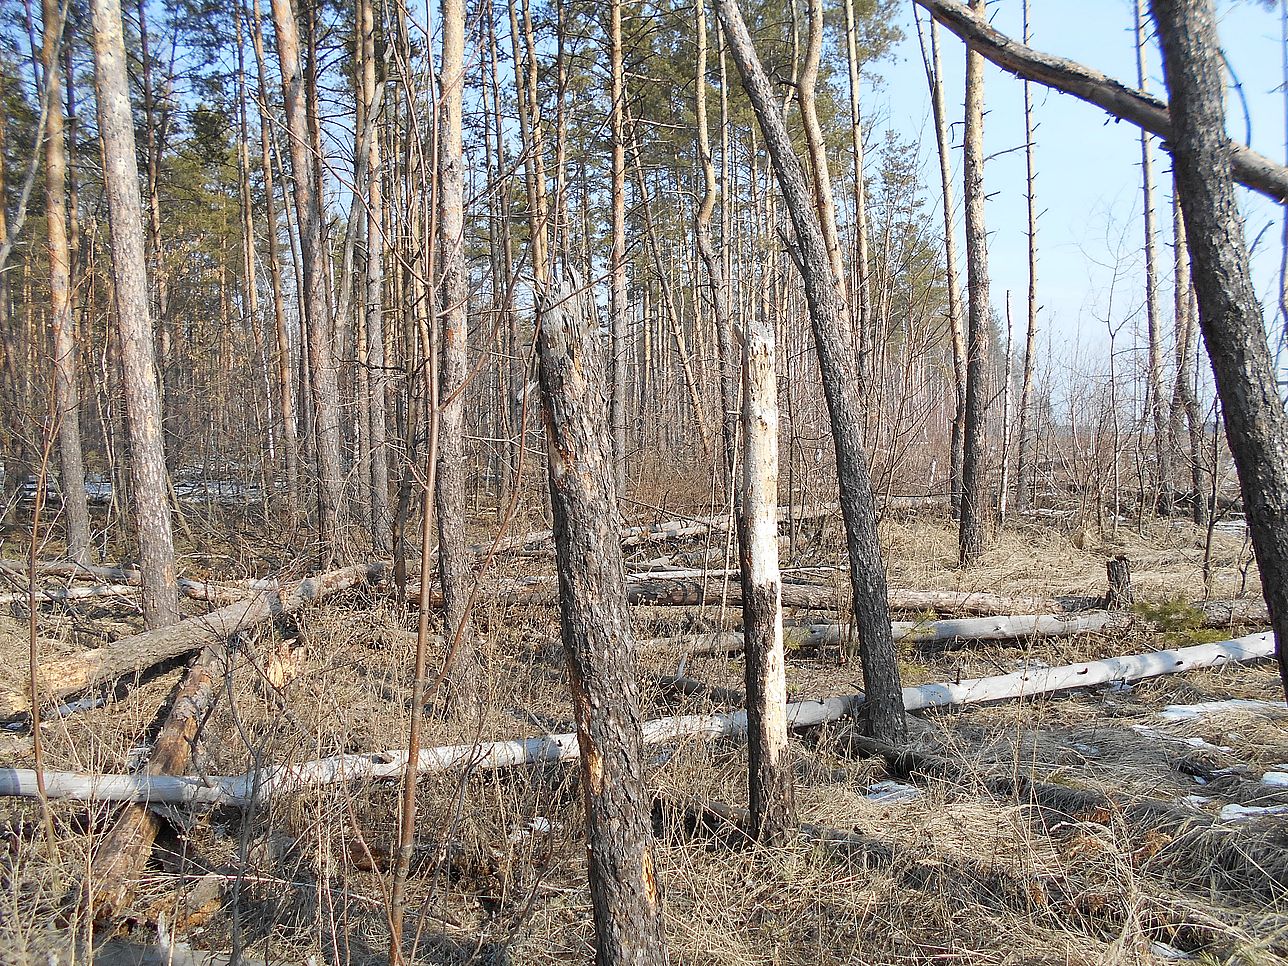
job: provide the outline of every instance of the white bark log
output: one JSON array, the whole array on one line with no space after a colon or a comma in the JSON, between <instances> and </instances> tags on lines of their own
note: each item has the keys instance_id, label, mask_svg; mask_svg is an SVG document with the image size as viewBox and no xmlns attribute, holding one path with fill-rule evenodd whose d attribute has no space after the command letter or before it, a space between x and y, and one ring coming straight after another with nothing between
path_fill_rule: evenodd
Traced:
<instances>
[{"instance_id":1,"label":"white bark log","mask_svg":"<svg viewBox=\"0 0 1288 966\"><path fill-rule=\"evenodd\" d=\"M340 756L292 765L274 765L257 772L225 777L121 775L91 775L82 773L47 771L43 775L49 798L238 806L305 789L350 780L395 780L401 776L408 760L406 751L394 750ZM913 710L1026 698L1117 682L1129 682L1185 671L1273 657L1273 634L1261 633L1227 641L953 682L935 683L902 689L904 707ZM575 732L421 750L418 760L419 773L441 772L458 767L481 771L575 758L579 751ZM642 731L645 745L663 744L685 738L740 737L746 735L746 712L740 711L723 714L674 716L643 722ZM863 695L857 694L791 703L787 706L788 721L794 729L816 726L855 712L863 704ZM35 797L36 773L29 769L0 769L0 797Z\"/></svg>"}]
</instances>

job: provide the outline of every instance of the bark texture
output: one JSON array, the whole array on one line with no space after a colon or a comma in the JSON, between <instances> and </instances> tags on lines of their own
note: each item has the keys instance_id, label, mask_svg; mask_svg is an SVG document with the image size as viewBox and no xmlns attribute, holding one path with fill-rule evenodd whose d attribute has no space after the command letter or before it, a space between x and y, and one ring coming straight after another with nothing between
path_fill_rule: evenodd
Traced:
<instances>
[{"instance_id":1,"label":"bark texture","mask_svg":"<svg viewBox=\"0 0 1288 966\"><path fill-rule=\"evenodd\" d=\"M591 292L564 284L542 309L539 342L540 377L548 442L548 468L560 587L561 629L577 731L590 857L590 879L599 963L657 964L666 962L660 895L651 846L651 803L642 776L643 754L635 665L636 649L626 604L623 559L617 539L617 497L611 443L603 400L607 390Z\"/></svg>"},{"instance_id":2,"label":"bark texture","mask_svg":"<svg viewBox=\"0 0 1288 966\"><path fill-rule=\"evenodd\" d=\"M129 433L131 484L143 587L142 601L145 619L150 628L162 628L179 620L173 536L151 316L148 299L141 196L119 0L93 0L95 80L104 162L104 179L111 229L114 288Z\"/></svg>"},{"instance_id":3,"label":"bark texture","mask_svg":"<svg viewBox=\"0 0 1288 966\"><path fill-rule=\"evenodd\" d=\"M881 559L876 510L866 456L862 444L863 418L858 401L846 306L839 294L809 185L791 143L782 114L735 0L718 0L717 12L766 142L796 233L795 253L803 279L833 433L842 510L846 531L860 652L869 702L869 722L875 734L894 740L905 733L897 662L890 634L886 577Z\"/></svg>"},{"instance_id":4,"label":"bark texture","mask_svg":"<svg viewBox=\"0 0 1288 966\"><path fill-rule=\"evenodd\" d=\"M1150 0L1162 46L1174 128L1170 141L1199 309L1199 321L1221 399L1226 434L1238 474L1246 515L1275 639L1281 678L1288 693L1288 416L1277 393L1274 367L1250 273L1248 252L1234 189L1230 143L1225 124L1223 69L1212 4L1207 0Z\"/></svg>"}]
</instances>

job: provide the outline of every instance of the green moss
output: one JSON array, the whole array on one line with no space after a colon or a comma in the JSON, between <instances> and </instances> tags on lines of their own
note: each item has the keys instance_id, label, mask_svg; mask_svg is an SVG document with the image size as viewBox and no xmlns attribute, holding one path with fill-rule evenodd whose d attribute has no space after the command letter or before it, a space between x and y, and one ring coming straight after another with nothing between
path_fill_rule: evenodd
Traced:
<instances>
[{"instance_id":1,"label":"green moss","mask_svg":"<svg viewBox=\"0 0 1288 966\"><path fill-rule=\"evenodd\" d=\"M1133 608L1134 613L1158 627L1161 632L1194 632L1202 629L1205 615L1186 601L1179 598L1162 602L1138 602Z\"/></svg>"}]
</instances>

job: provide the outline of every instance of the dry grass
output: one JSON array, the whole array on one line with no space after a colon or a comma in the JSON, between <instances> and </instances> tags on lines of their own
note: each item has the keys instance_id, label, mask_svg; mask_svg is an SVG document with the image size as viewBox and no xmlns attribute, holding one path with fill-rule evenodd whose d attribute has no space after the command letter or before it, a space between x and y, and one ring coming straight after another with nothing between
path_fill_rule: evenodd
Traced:
<instances>
[{"instance_id":1,"label":"dry grass","mask_svg":"<svg viewBox=\"0 0 1288 966\"><path fill-rule=\"evenodd\" d=\"M1159 963L1162 941L1217 963L1272 963L1288 950L1288 833L1282 817L1158 831L1134 827L1123 812L1055 824L1028 803L987 792L988 776L1018 774L1048 783L1114 792L1124 800L1210 798L1197 809L1212 819L1222 804L1265 805L1288 802L1286 791L1259 784L1261 773L1288 761L1288 717L1234 712L1173 724L1158 717L1164 706L1233 697L1276 700L1278 681L1269 667L1239 667L1040 701L928 714L936 746L958 764L962 778L918 781L918 797L896 803L869 799L868 788L888 776L880 759L849 758L825 735L795 746L801 819L831 829L860 831L892 848L894 861L873 868L807 840L771 850L724 836L663 835L656 844L673 959L686 963ZM387 960L386 873L380 870L396 828L396 791L389 783L355 782L282 799L252 813L223 810L183 816L184 835L171 835L139 888L130 929L146 940L163 911L193 945L288 962L375 963ZM567 963L593 960L593 939L575 770L553 766L491 774L429 776L419 785L420 837L409 897L422 962ZM411 617L385 600L354 592L283 627L247 635L201 746L209 773L238 773L260 761L299 761L344 752L397 747L406 741ZM1161 599L1202 594L1201 533L1155 525L1144 537L1123 528L1111 547L1085 533L1035 527L1008 530L976 569L954 569L955 533L946 522L888 520L883 531L893 585L1030 595L1101 592L1107 551L1131 555L1140 595ZM55 803L56 851L49 850L33 803L3 804L8 849L0 857L0 963L68 962L69 898L112 814L109 807ZM487 600L477 612L489 674L484 716L468 724L432 716L424 742L438 744L566 730L570 723L555 619L550 611ZM48 768L121 772L180 674L177 669L133 688L120 702L49 724L44 733ZM906 683L1011 671L1025 661L1051 664L1148 648L1156 638L1140 628L1121 635L945 650L902 649ZM738 742L686 742L651 757L646 780L665 799L687 805L745 801L745 751ZM64 611L41 615L42 655L65 654L130 626L116 614ZM797 656L789 668L790 688L801 696L849 693L862 686L858 663ZM654 678L677 670L680 653L657 650L642 656L639 688L647 717L711 705L659 696ZM1221 537L1214 557L1217 595L1237 590L1244 553L1238 541ZM710 684L741 688L741 664L734 659L688 660L684 673ZM25 670L26 625L0 619L0 660L15 674ZM831 522L797 547L803 562L836 565L840 536ZM0 767L31 766L31 737L0 735ZM722 560L725 545L718 539L669 553L682 563ZM693 616L674 610L650 615L650 634L684 633ZM548 558L505 563L515 575L552 567Z\"/></svg>"}]
</instances>

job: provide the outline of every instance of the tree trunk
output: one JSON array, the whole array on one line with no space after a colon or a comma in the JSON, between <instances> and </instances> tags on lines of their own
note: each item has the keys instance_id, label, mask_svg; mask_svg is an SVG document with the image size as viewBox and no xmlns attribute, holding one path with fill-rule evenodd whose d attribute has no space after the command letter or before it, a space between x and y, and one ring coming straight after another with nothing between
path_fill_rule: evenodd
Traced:
<instances>
[{"instance_id":1,"label":"tree trunk","mask_svg":"<svg viewBox=\"0 0 1288 966\"><path fill-rule=\"evenodd\" d=\"M89 563L91 555L91 535L80 425L79 378L72 299L71 254L67 231L67 207L65 195L67 166L64 138L64 118L61 92L59 47L64 27L57 0L43 0L43 63L48 107L46 127L46 188L50 282L50 318L54 342L54 402L58 415L60 467L59 486L66 523L67 557L77 563Z\"/></svg>"},{"instance_id":2,"label":"tree trunk","mask_svg":"<svg viewBox=\"0 0 1288 966\"><path fill-rule=\"evenodd\" d=\"M478 710L481 672L473 641L467 605L473 576L473 559L465 543L465 458L464 395L468 370L467 319L468 285L464 251L462 129L465 12L463 0L442 0L442 111L439 130L438 243L441 272L440 295L441 341L439 379L440 422L435 493L439 534L439 569L443 588L445 634L454 663L450 673L452 699L460 713L472 715Z\"/></svg>"},{"instance_id":3,"label":"tree trunk","mask_svg":"<svg viewBox=\"0 0 1288 966\"><path fill-rule=\"evenodd\" d=\"M660 894L651 847L650 803L643 782L643 752L635 667L635 646L625 599L623 558L617 540L617 501L610 438L604 416L602 356L589 289L576 292L566 284L543 308L539 340L540 374L548 439L548 466L560 585L561 628L577 730L590 857L590 880L599 964L649 964L666 962Z\"/></svg>"},{"instance_id":4,"label":"tree trunk","mask_svg":"<svg viewBox=\"0 0 1288 966\"><path fill-rule=\"evenodd\" d=\"M845 522L860 652L869 702L869 721L874 734L894 741L902 737L905 728L897 662L890 634L885 570L881 560L876 511L867 462L861 439L863 420L856 395L853 346L848 339L847 308L834 282L825 240L814 209L811 192L785 126L784 120L735 0L718 0L717 11L763 133L796 233L795 255L804 283L833 434L843 518Z\"/></svg>"},{"instance_id":5,"label":"tree trunk","mask_svg":"<svg viewBox=\"0 0 1288 966\"><path fill-rule=\"evenodd\" d=\"M1024 363L1018 417L1018 446L1015 487L1015 507L1017 511L1028 510L1032 504L1035 492L1029 481L1033 473L1033 450L1029 422L1032 403L1033 381L1038 315L1037 284L1037 218L1035 188L1035 126L1033 122L1032 84L1026 80L1023 86L1025 122L1026 196L1028 255L1028 279L1027 318ZM1023 10L1024 24L1024 43L1029 44L1031 35L1030 0L1024 0Z\"/></svg>"},{"instance_id":6,"label":"tree trunk","mask_svg":"<svg viewBox=\"0 0 1288 966\"><path fill-rule=\"evenodd\" d=\"M968 302L967 307L965 413L963 429L962 484L959 538L959 557L962 567L972 564L983 551L989 527L987 437L989 342L991 319L985 210L983 132L984 104L984 59L972 49L966 53L965 126L963 156ZM972 0L976 12L983 12L985 0Z\"/></svg>"},{"instance_id":7,"label":"tree trunk","mask_svg":"<svg viewBox=\"0 0 1288 966\"><path fill-rule=\"evenodd\" d=\"M728 310L728 302L722 263L711 238L711 221L716 198L716 182L707 123L706 93L707 57L708 48L705 9L706 0L696 0L697 67L696 74L696 121L700 162L703 172L704 192L695 220L695 236L697 249L707 273L715 322L722 405L723 479L729 484L731 494L736 488L733 478L736 462L739 409L739 389L734 362L734 333Z\"/></svg>"},{"instance_id":8,"label":"tree trunk","mask_svg":"<svg viewBox=\"0 0 1288 966\"><path fill-rule=\"evenodd\" d=\"M627 481L626 459L627 439L627 360L628 309L625 224L626 139L625 130L625 83L624 78L621 0L610 0L609 18L611 121L612 146L611 167L611 231L610 254L611 421L616 487L619 496L625 494Z\"/></svg>"},{"instance_id":9,"label":"tree trunk","mask_svg":"<svg viewBox=\"0 0 1288 966\"><path fill-rule=\"evenodd\" d=\"M1152 419L1156 486L1154 505L1155 511L1167 517L1172 514L1173 499L1163 387L1162 338L1159 311L1157 253L1156 243L1152 157L1148 133L1142 130L1140 134L1144 225L1145 282L1148 352L1147 386L1148 410ZM1147 40L1144 29L1144 0L1134 0L1134 23L1138 88L1143 92L1147 89L1144 49Z\"/></svg>"},{"instance_id":10,"label":"tree trunk","mask_svg":"<svg viewBox=\"0 0 1288 966\"><path fill-rule=\"evenodd\" d=\"M822 0L807 0L808 24L808 40L804 64L797 79L797 91L812 176L815 204L828 253L829 260L839 293L843 301L847 301L846 277L835 220L835 208L822 128L819 124L815 101L815 92L823 39L823 19ZM866 375L861 371L859 377L862 383Z\"/></svg>"},{"instance_id":11,"label":"tree trunk","mask_svg":"<svg viewBox=\"0 0 1288 966\"><path fill-rule=\"evenodd\" d=\"M950 502L953 518L960 518L961 504L961 469L964 435L966 388L966 346L962 318L955 224L951 148L944 102L937 24L932 19L929 26L930 51L928 56L923 42L921 47L923 62L931 95L941 182L949 322L953 361L955 404L950 435Z\"/></svg>"},{"instance_id":12,"label":"tree trunk","mask_svg":"<svg viewBox=\"0 0 1288 966\"><path fill-rule=\"evenodd\" d=\"M380 146L377 119L373 116L367 120L368 138L366 228L366 307L365 324L369 403L371 544L377 554L389 553L391 544L391 528L387 434L387 402L386 351L384 341L384 212ZM376 101L376 67L375 18L371 0L359 0L359 25L362 53L362 98L368 112L380 111Z\"/></svg>"},{"instance_id":13,"label":"tree trunk","mask_svg":"<svg viewBox=\"0 0 1288 966\"><path fill-rule=\"evenodd\" d=\"M744 339L742 370L744 391L742 417L744 452L738 533L745 649L745 679L749 745L749 800L752 836L764 842L782 842L796 821L786 718L786 684L778 542L778 415L775 335L773 321L758 313L749 321Z\"/></svg>"},{"instance_id":14,"label":"tree trunk","mask_svg":"<svg viewBox=\"0 0 1288 966\"><path fill-rule=\"evenodd\" d=\"M321 188L316 179L304 81L301 74L298 24L290 0L271 0L277 41L295 187L294 193L299 230L304 289L300 300L306 322L313 416L312 422L318 478L318 531L326 559L334 552L343 497L343 478L337 376L332 354L333 337L327 286L327 254L323 242Z\"/></svg>"},{"instance_id":15,"label":"tree trunk","mask_svg":"<svg viewBox=\"0 0 1288 966\"><path fill-rule=\"evenodd\" d=\"M1203 436L1194 386L1196 370L1196 325L1190 263L1184 223L1174 171L1173 176L1174 278L1175 348L1175 377L1169 422L1172 452L1179 452L1183 419L1186 425L1188 445L1191 493L1191 517L1196 526L1207 526L1206 486L1204 481Z\"/></svg>"},{"instance_id":16,"label":"tree trunk","mask_svg":"<svg viewBox=\"0 0 1288 966\"><path fill-rule=\"evenodd\" d=\"M869 247L862 121L860 98L860 67L857 49L857 32L853 0L846 0L844 4L851 132L851 141L854 187L854 246L851 287L853 298L856 339L860 352L858 361L861 380L866 361L863 348L871 345L869 293Z\"/></svg>"},{"instance_id":17,"label":"tree trunk","mask_svg":"<svg viewBox=\"0 0 1288 966\"><path fill-rule=\"evenodd\" d=\"M160 402L147 291L142 212L120 4L118 0L93 0L95 74L100 133L103 144L104 178L111 228L114 287L129 428L131 483L143 586L142 603L147 626L161 628L179 620L174 549Z\"/></svg>"},{"instance_id":18,"label":"tree trunk","mask_svg":"<svg viewBox=\"0 0 1288 966\"><path fill-rule=\"evenodd\" d=\"M1249 259L1231 173L1231 161L1223 101L1224 75L1211 0L1150 0L1162 46L1174 128L1171 144L1199 306L1199 321L1221 399L1226 435L1238 473L1250 534L1275 637L1281 678L1288 692L1288 415L1277 392L1274 368L1250 274Z\"/></svg>"}]
</instances>

